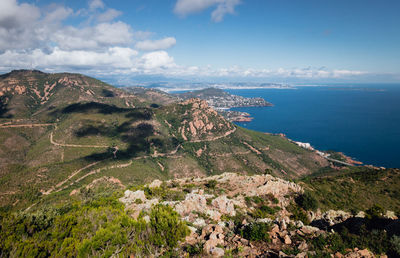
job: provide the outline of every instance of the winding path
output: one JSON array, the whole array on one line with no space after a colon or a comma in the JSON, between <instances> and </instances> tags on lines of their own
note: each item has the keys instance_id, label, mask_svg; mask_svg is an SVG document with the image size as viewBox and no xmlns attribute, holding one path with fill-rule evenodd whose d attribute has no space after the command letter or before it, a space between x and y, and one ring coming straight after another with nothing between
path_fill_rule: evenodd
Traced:
<instances>
[{"instance_id":1,"label":"winding path","mask_svg":"<svg viewBox=\"0 0 400 258\"><path fill-rule=\"evenodd\" d=\"M50 135L50 140L51 144L55 145L56 146L69 147L86 148L107 148L110 146L102 145L85 145L69 144L64 144L55 142L53 138L53 132L51 132Z\"/></svg>"},{"instance_id":2,"label":"winding path","mask_svg":"<svg viewBox=\"0 0 400 258\"><path fill-rule=\"evenodd\" d=\"M187 142L192 142L196 143L201 142L206 142L213 141L226 137L235 132L237 128L235 127L231 130L226 132L225 134L218 136L206 139L194 140L189 141Z\"/></svg>"},{"instance_id":3,"label":"winding path","mask_svg":"<svg viewBox=\"0 0 400 258\"><path fill-rule=\"evenodd\" d=\"M43 124L13 124L15 125L9 124L0 124L0 128L10 128L27 127L31 127L29 128L36 127L40 127L51 126L55 124L49 123L45 123Z\"/></svg>"}]
</instances>

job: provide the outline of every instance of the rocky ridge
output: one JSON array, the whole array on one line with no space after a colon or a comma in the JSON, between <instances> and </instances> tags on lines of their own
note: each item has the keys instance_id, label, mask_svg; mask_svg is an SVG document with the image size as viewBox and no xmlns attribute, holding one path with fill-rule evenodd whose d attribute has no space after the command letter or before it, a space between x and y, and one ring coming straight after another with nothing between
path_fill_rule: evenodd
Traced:
<instances>
[{"instance_id":1,"label":"rocky ridge","mask_svg":"<svg viewBox=\"0 0 400 258\"><path fill-rule=\"evenodd\" d=\"M147 213L155 205L159 204L171 206L189 226L191 233L186 239L182 246L192 246L201 245L204 254L220 258L233 250L239 250L238 255L246 257L254 257L258 256L267 257L275 255L281 257L308 257L311 253L308 244L304 239L317 237L328 232L318 227L308 225L292 219L289 207L296 196L303 193L303 188L298 184L268 175L255 175L251 176L232 173L225 173L220 175L201 178L187 178L164 181L156 180L136 191L126 190L120 201L124 203L128 212L135 218L142 218L149 220ZM341 223L353 216L349 212L331 210L326 212L310 212L306 215L312 221L318 221L324 225L333 225ZM251 241L242 235L238 233L238 226L245 229L260 224L268 225L269 240L268 244ZM334 257L374 257L369 250L349 250L346 255L338 254ZM300 250L297 255L287 255L281 250L294 249ZM261 215L259 211L264 209L268 211ZM174 198L165 198L166 195L175 196ZM363 217L364 213L359 213L357 217ZM161 192L165 194L156 194ZM270 209L265 208L267 205Z\"/></svg>"},{"instance_id":2,"label":"rocky ridge","mask_svg":"<svg viewBox=\"0 0 400 258\"><path fill-rule=\"evenodd\" d=\"M211 140L213 136L228 132L235 129L234 125L230 123L224 119L213 109L209 106L205 100L195 99L190 99L181 103L181 105L189 107L189 109L182 115L191 119L184 119L181 124L178 130L180 134L185 141L189 139L193 141L200 140Z\"/></svg>"}]
</instances>

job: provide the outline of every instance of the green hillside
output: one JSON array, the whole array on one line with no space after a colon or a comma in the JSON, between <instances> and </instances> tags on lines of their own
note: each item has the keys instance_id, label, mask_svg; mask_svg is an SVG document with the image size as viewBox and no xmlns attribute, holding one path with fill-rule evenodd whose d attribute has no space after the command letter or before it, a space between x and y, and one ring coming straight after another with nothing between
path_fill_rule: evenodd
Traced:
<instances>
[{"instance_id":1,"label":"green hillside","mask_svg":"<svg viewBox=\"0 0 400 258\"><path fill-rule=\"evenodd\" d=\"M230 172L235 172L251 174L267 172L281 177L294 178L316 172L330 163L313 152L298 147L283 137L251 131L238 127L227 121L213 110L203 101L193 99L183 102L169 102L164 107L155 94L143 94L139 97L131 93L79 74L48 74L35 71L14 71L1 77L0 84L8 91L2 97L8 100L3 102L5 112L0 120L0 136L1 184L0 205L13 209L25 208L33 204L66 200L72 191L97 179L106 176L115 177L126 186L144 183L156 178L164 179L184 177L193 177ZM23 92L16 92L17 86L26 87ZM161 94L163 99L168 98L168 94ZM48 85L55 85L51 90L47 89Z\"/></svg>"}]
</instances>

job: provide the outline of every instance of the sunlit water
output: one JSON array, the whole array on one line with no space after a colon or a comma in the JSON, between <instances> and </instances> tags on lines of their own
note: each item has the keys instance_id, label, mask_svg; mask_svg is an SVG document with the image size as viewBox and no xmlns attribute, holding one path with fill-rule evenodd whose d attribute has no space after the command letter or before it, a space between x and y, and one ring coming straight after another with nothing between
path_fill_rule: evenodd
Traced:
<instances>
[{"instance_id":1,"label":"sunlit water","mask_svg":"<svg viewBox=\"0 0 400 258\"><path fill-rule=\"evenodd\" d=\"M367 164L389 167L400 167L400 85L364 85L350 86L346 85L325 87L303 87L293 90L263 89L243 90L228 90L230 93L247 97L263 97L275 105L271 107L235 108L233 109L250 113L254 120L248 123L237 123L241 126L258 131L276 133L283 133L293 140L310 143L314 147L321 150L331 150L340 151Z\"/></svg>"}]
</instances>

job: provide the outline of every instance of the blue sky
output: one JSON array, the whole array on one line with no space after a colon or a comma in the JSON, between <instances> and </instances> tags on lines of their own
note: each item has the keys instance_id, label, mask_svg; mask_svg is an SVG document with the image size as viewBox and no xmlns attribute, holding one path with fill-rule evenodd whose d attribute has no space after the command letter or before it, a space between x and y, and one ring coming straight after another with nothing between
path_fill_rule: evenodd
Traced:
<instances>
[{"instance_id":1,"label":"blue sky","mask_svg":"<svg viewBox=\"0 0 400 258\"><path fill-rule=\"evenodd\" d=\"M49 71L76 71L100 77L121 77L128 81L136 76L159 76L175 78L211 80L215 79L238 80L317 82L400 82L400 0L379 1L365 0L175 0L139 0L121 1L117 0L61 1L33 0L29 1L1 0L0 5L0 71L20 68L33 68Z\"/></svg>"}]
</instances>

